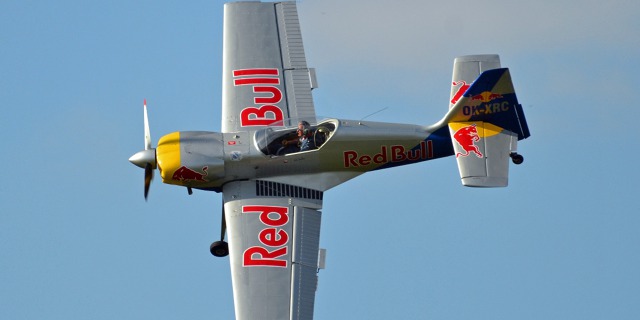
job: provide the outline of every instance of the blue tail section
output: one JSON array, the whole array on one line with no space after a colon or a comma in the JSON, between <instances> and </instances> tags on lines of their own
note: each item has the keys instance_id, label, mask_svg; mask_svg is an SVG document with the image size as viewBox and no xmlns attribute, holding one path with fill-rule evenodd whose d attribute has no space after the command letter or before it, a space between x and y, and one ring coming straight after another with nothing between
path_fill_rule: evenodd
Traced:
<instances>
[{"instance_id":1,"label":"blue tail section","mask_svg":"<svg viewBox=\"0 0 640 320\"><path fill-rule=\"evenodd\" d=\"M530 136L530 133L522 107L518 102L513 86L508 68L499 68L485 71L473 82L463 95L450 110L443 120L447 123L456 122L475 122L480 121L489 123L512 132L518 135L518 140L524 139Z\"/></svg>"}]
</instances>

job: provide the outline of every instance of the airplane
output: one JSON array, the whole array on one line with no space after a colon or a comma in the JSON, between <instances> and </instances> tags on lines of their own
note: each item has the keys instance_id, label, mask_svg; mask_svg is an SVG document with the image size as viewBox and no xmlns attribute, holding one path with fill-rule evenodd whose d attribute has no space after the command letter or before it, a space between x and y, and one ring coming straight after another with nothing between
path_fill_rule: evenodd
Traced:
<instances>
[{"instance_id":1,"label":"airplane","mask_svg":"<svg viewBox=\"0 0 640 320\"><path fill-rule=\"evenodd\" d=\"M522 107L518 102L508 68L501 68L499 55L489 54L456 57L454 61L449 108L441 120L429 126L316 117L311 91L317 87L315 70L307 67L295 2L233 2L224 5L222 116L221 132L185 131L170 133L160 138L156 147L152 147L145 99L144 108L144 149L128 159L134 164L144 169L144 196L146 200L154 170L158 169L164 183L185 187L190 195L194 189L222 193L223 204L220 240L211 244L210 251L216 257L229 256L236 319L312 319L319 271L324 267L325 250L319 248L320 230L324 192L364 173L446 157L455 156L463 186L475 187L505 187L508 183L509 160L520 165L524 159L517 151L517 142L531 136Z\"/></svg>"}]
</instances>

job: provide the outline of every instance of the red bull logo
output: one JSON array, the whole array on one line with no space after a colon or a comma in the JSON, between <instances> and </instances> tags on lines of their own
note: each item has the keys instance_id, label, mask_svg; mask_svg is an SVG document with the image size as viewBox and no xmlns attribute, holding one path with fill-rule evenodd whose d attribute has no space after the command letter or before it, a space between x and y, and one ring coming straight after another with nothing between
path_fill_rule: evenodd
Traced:
<instances>
[{"instance_id":1,"label":"red bull logo","mask_svg":"<svg viewBox=\"0 0 640 320\"><path fill-rule=\"evenodd\" d=\"M195 181L208 182L208 180L204 179L207 175L207 171L208 167L206 166L202 168L203 174L188 168L183 166L176 170L172 177L173 180L185 182L186 181Z\"/></svg>"},{"instance_id":2,"label":"red bull logo","mask_svg":"<svg viewBox=\"0 0 640 320\"><path fill-rule=\"evenodd\" d=\"M492 101L496 99L503 98L502 94L493 93L489 91L485 91L481 93L473 96L471 96L471 101L480 101L484 103L487 103Z\"/></svg>"},{"instance_id":3,"label":"red bull logo","mask_svg":"<svg viewBox=\"0 0 640 320\"><path fill-rule=\"evenodd\" d=\"M472 152L479 158L483 158L483 156L475 142L478 142L480 140L480 136L478 134L476 124L474 124L461 128L454 133L453 137L456 142L461 146L465 153L456 152L456 158L460 156L466 157Z\"/></svg>"}]
</instances>

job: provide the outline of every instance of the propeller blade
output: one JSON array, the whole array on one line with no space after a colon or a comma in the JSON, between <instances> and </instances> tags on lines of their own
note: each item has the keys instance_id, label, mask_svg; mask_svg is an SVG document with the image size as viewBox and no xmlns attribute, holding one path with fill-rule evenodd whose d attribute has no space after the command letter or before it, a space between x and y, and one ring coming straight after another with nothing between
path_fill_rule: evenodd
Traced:
<instances>
[{"instance_id":1,"label":"propeller blade","mask_svg":"<svg viewBox=\"0 0 640 320\"><path fill-rule=\"evenodd\" d=\"M151 148L151 141L149 125L147 113L147 108L146 99L144 99L144 132L145 146L145 150L147 150Z\"/></svg>"},{"instance_id":2,"label":"propeller blade","mask_svg":"<svg viewBox=\"0 0 640 320\"><path fill-rule=\"evenodd\" d=\"M144 191L144 197L147 201L151 180L152 182L153 176L153 170L151 164L147 163L145 167L145 175L144 180L145 178Z\"/></svg>"}]
</instances>

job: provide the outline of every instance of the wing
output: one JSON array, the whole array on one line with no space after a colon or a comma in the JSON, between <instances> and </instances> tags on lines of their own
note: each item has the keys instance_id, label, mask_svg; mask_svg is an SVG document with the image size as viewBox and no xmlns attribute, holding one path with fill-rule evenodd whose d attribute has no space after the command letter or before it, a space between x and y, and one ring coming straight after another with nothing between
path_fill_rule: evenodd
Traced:
<instances>
[{"instance_id":1,"label":"wing","mask_svg":"<svg viewBox=\"0 0 640 320\"><path fill-rule=\"evenodd\" d=\"M319 248L319 238L321 218L322 192L315 190L274 182L252 180L231 182L225 185L223 190L235 308L236 319L312 319L317 279Z\"/></svg>"},{"instance_id":2,"label":"wing","mask_svg":"<svg viewBox=\"0 0 640 320\"><path fill-rule=\"evenodd\" d=\"M315 112L311 95L312 84L315 80L314 71L307 68L295 2L270 3L250 2L225 3L224 19L222 116L222 132L233 132L250 130L256 127L261 127L287 119L304 120L315 120Z\"/></svg>"}]
</instances>

